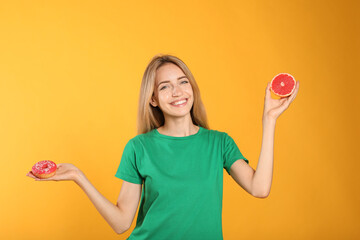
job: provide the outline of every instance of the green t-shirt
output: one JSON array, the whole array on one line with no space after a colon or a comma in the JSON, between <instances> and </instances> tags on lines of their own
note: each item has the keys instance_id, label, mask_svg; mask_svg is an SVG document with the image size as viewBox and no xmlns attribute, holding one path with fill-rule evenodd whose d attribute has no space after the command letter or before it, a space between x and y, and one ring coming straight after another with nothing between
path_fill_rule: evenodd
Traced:
<instances>
[{"instance_id":1,"label":"green t-shirt","mask_svg":"<svg viewBox=\"0 0 360 240\"><path fill-rule=\"evenodd\" d=\"M139 210L135 227L128 240L185 240L218 240L223 239L222 226L223 173L223 167L229 173L231 165L237 160L242 159L250 163L242 154L234 141L227 133L200 127L197 133L189 136L181 137L174 137L161 134L155 129L147 133L138 135L128 141L124 149L120 164L115 176L125 181L143 185Z\"/></svg>"}]
</instances>

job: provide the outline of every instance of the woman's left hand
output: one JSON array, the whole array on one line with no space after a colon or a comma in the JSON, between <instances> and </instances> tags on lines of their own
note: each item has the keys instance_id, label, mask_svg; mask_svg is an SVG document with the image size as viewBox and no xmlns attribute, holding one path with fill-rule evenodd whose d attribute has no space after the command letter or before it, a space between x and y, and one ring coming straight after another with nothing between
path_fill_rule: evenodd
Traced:
<instances>
[{"instance_id":1,"label":"woman's left hand","mask_svg":"<svg viewBox=\"0 0 360 240\"><path fill-rule=\"evenodd\" d=\"M271 120L276 121L277 118L288 108L290 104L295 98L299 89L299 83L297 80L295 89L293 93L289 96L280 98L281 99L275 99L271 98L271 96L270 83L268 83L265 94L265 102L264 107L263 120Z\"/></svg>"}]
</instances>

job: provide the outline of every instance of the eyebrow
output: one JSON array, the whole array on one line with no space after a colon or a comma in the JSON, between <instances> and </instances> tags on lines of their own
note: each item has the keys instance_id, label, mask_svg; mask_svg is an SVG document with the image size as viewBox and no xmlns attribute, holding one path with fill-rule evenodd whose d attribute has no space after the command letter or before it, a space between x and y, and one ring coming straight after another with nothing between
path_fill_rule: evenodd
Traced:
<instances>
[{"instance_id":1,"label":"eyebrow","mask_svg":"<svg viewBox=\"0 0 360 240\"><path fill-rule=\"evenodd\" d=\"M169 82L171 81L168 80L164 81L163 81L158 84L158 88L161 84ZM186 76L182 76L176 79L179 80L183 78L188 78Z\"/></svg>"}]
</instances>

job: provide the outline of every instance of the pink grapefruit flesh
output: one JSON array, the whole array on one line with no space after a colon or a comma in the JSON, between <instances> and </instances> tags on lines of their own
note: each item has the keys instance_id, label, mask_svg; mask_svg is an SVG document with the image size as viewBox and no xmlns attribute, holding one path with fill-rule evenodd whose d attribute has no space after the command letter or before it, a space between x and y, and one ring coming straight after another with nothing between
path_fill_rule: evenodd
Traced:
<instances>
[{"instance_id":1,"label":"pink grapefruit flesh","mask_svg":"<svg viewBox=\"0 0 360 240\"><path fill-rule=\"evenodd\" d=\"M282 97L286 97L290 95L294 92L296 84L296 82L295 78L291 75L287 73L279 73L273 78L270 84L270 88L273 93L278 96Z\"/></svg>"}]
</instances>

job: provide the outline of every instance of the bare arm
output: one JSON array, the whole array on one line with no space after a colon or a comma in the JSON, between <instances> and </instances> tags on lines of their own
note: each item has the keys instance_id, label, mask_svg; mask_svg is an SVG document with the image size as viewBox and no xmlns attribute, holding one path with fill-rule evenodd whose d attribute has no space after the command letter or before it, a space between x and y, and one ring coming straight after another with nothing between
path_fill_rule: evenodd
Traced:
<instances>
[{"instance_id":1,"label":"bare arm","mask_svg":"<svg viewBox=\"0 0 360 240\"><path fill-rule=\"evenodd\" d=\"M237 183L249 193L256 197L263 198L268 197L272 183L274 156L274 138L276 121L279 116L288 108L290 104L295 98L299 89L299 82L297 82L295 90L293 94L287 97L281 98L280 100L272 99L270 95L270 84L269 82L266 89L265 98L264 111L262 120L263 124L263 130L261 150L257 168L256 171L243 161L240 159L233 164L230 169L230 174Z\"/></svg>"},{"instance_id":2,"label":"bare arm","mask_svg":"<svg viewBox=\"0 0 360 240\"><path fill-rule=\"evenodd\" d=\"M121 208L113 204L100 193L97 190L80 170L74 180L86 194L89 198L95 207L116 233L121 234L127 231L132 223L127 222L126 214Z\"/></svg>"},{"instance_id":3,"label":"bare arm","mask_svg":"<svg viewBox=\"0 0 360 240\"><path fill-rule=\"evenodd\" d=\"M58 167L55 175L46 179L40 179L33 175L31 171L25 175L38 181L74 181L86 194L99 212L117 234L121 234L128 230L134 218L137 209L141 194L142 186L141 184L136 184L123 181L117 204L116 206L108 200L102 195L97 190L86 177L82 171L72 164L68 163L60 163L56 166Z\"/></svg>"},{"instance_id":4,"label":"bare arm","mask_svg":"<svg viewBox=\"0 0 360 240\"><path fill-rule=\"evenodd\" d=\"M230 174L235 181L245 190L253 196L260 198L265 198L269 195L272 182L273 170L273 165L274 157L273 159L274 139L275 125L276 121L269 119L264 119L263 124L263 133L261 149L260 155L256 171L244 161L240 159L233 164L230 169Z\"/></svg>"},{"instance_id":5,"label":"bare arm","mask_svg":"<svg viewBox=\"0 0 360 240\"><path fill-rule=\"evenodd\" d=\"M259 196L266 197L269 195L272 182L273 172L273 165L274 159L273 155L274 149L274 144L275 120L265 120L263 123L263 132L261 150L257 168L254 174L252 182L252 191L255 196Z\"/></svg>"},{"instance_id":6,"label":"bare arm","mask_svg":"<svg viewBox=\"0 0 360 240\"><path fill-rule=\"evenodd\" d=\"M273 171L274 153L274 138L276 121L281 114L288 108L291 103L295 98L298 92L299 88L299 82L297 82L295 88L294 92L289 96L279 99L275 99L271 98L270 92L270 83L268 83L265 94L265 99L263 117L262 119L263 123L263 130L262 143L260 155L258 165L253 177L252 188L253 194L263 196L265 197L269 195L272 182Z\"/></svg>"}]
</instances>

